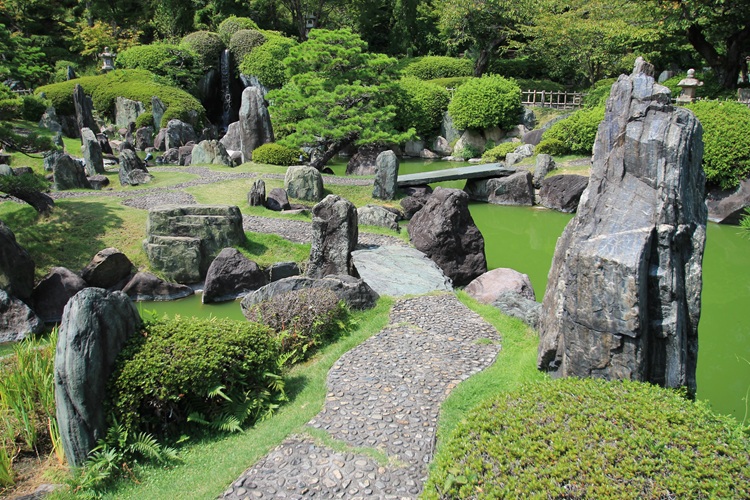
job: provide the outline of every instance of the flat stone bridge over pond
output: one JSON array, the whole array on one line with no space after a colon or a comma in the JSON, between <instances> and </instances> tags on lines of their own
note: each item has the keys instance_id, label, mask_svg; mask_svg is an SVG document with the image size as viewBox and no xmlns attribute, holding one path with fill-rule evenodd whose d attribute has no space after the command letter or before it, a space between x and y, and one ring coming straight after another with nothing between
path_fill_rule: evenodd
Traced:
<instances>
[{"instance_id":1,"label":"flat stone bridge over pond","mask_svg":"<svg viewBox=\"0 0 750 500\"><path fill-rule=\"evenodd\" d=\"M397 181L399 187L405 187L422 185L445 181L493 178L509 176L517 171L512 168L507 168L501 163L487 164L459 167L441 170L411 174L399 175Z\"/></svg>"}]
</instances>

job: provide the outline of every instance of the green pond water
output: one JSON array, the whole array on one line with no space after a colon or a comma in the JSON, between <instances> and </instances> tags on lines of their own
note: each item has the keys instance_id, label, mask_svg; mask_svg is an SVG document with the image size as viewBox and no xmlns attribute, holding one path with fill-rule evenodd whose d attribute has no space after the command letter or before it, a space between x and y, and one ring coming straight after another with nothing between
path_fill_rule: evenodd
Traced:
<instances>
[{"instance_id":1,"label":"green pond water","mask_svg":"<svg viewBox=\"0 0 750 500\"><path fill-rule=\"evenodd\" d=\"M745 399L750 389L750 311L742 312L750 303L750 239L741 235L736 227L709 223L703 269L702 313L699 327L698 398L709 402L714 410L720 413L733 415L741 421L746 415ZM474 220L484 236L487 260L490 268L509 267L529 275L536 292L537 301L542 300L556 241L571 216L540 208L505 207L473 202L470 208ZM178 314L204 317L210 315L244 320L238 301L215 305L202 305L199 295L173 302L155 302L140 305L144 310L156 310L158 314ZM458 163L448 165L444 162L436 162L426 166L424 162L407 162L403 173L465 165ZM464 182L453 182L450 187L462 187Z\"/></svg>"}]
</instances>

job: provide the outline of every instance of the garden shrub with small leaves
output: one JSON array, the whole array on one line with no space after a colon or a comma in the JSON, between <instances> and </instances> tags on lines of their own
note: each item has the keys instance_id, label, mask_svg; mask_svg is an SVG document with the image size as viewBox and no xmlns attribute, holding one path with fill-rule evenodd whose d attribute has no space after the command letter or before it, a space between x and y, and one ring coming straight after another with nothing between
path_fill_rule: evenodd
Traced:
<instances>
[{"instance_id":1,"label":"garden shrub with small leaves","mask_svg":"<svg viewBox=\"0 0 750 500\"><path fill-rule=\"evenodd\" d=\"M538 154L548 154L552 156L559 156L568 154L569 150L565 144L561 141L557 139L551 138L549 139L544 139L536 146L535 151Z\"/></svg>"},{"instance_id":2,"label":"garden shrub with small leaves","mask_svg":"<svg viewBox=\"0 0 750 500\"><path fill-rule=\"evenodd\" d=\"M182 38L181 45L193 50L198 56L201 63L205 69L212 68L218 68L220 56L225 47L225 45L218 34L210 31L195 31Z\"/></svg>"},{"instance_id":3,"label":"garden shrub with small leaves","mask_svg":"<svg viewBox=\"0 0 750 500\"><path fill-rule=\"evenodd\" d=\"M230 16L220 23L217 29L217 33L221 39L225 44L229 44L230 40L235 33L240 30L258 30L259 28L257 24L252 19L245 17Z\"/></svg>"},{"instance_id":4,"label":"garden shrub with small leaves","mask_svg":"<svg viewBox=\"0 0 750 500\"><path fill-rule=\"evenodd\" d=\"M520 144L518 143L508 142L506 143L502 143L490 149L486 150L482 156L482 160L486 162L495 162L504 161L507 154L513 152Z\"/></svg>"},{"instance_id":5,"label":"garden shrub with small leaves","mask_svg":"<svg viewBox=\"0 0 750 500\"><path fill-rule=\"evenodd\" d=\"M299 157L302 152L300 149L291 148L277 143L268 143L260 146L252 151L252 160L257 163L263 163L273 165L287 166L294 165L299 163Z\"/></svg>"},{"instance_id":6,"label":"garden shrub with small leaves","mask_svg":"<svg viewBox=\"0 0 750 500\"><path fill-rule=\"evenodd\" d=\"M244 29L236 32L231 38L228 47L235 61L241 63L252 50L261 46L266 40L265 35L259 31L254 29Z\"/></svg>"},{"instance_id":7,"label":"garden shrub with small leaves","mask_svg":"<svg viewBox=\"0 0 750 500\"><path fill-rule=\"evenodd\" d=\"M153 113L149 112L145 112L138 115L135 122L136 126L136 130L143 127L154 126L154 118Z\"/></svg>"},{"instance_id":8,"label":"garden shrub with small leaves","mask_svg":"<svg viewBox=\"0 0 750 500\"><path fill-rule=\"evenodd\" d=\"M514 80L492 75L486 75L480 78L471 78L457 89L448 107L448 113L452 117L455 127L460 130L471 129L484 129L492 127L498 127L504 130L508 130L518 124L520 114L522 110L521 101L521 91Z\"/></svg>"},{"instance_id":9,"label":"garden shrub with small leaves","mask_svg":"<svg viewBox=\"0 0 750 500\"><path fill-rule=\"evenodd\" d=\"M599 124L604 118L605 109L603 105L599 107L580 109L567 118L557 122L548 129L543 135L542 140L556 139L563 143L565 147L565 153L591 155Z\"/></svg>"},{"instance_id":10,"label":"garden shrub with small leaves","mask_svg":"<svg viewBox=\"0 0 750 500\"><path fill-rule=\"evenodd\" d=\"M281 344L281 349L288 361L295 362L306 359L318 348L334 338L345 329L348 312L343 302L339 300L333 292L325 289L314 288L293 291L281 294L252 306L248 313L249 317L256 317L258 322L268 326L276 332Z\"/></svg>"},{"instance_id":11,"label":"garden shrub with small leaves","mask_svg":"<svg viewBox=\"0 0 750 500\"><path fill-rule=\"evenodd\" d=\"M244 421L253 421L266 415L283 396L283 387L279 386L279 343L270 329L260 324L213 318L207 319L178 317L146 322L141 332L130 338L118 358L115 372L110 382L111 406L114 418L130 432L145 431L157 435L173 435L183 433L187 421L202 423L219 422L218 430L237 430Z\"/></svg>"},{"instance_id":12,"label":"garden shrub with small leaves","mask_svg":"<svg viewBox=\"0 0 750 500\"><path fill-rule=\"evenodd\" d=\"M268 32L262 32L266 38L265 43L252 49L244 58L240 63L239 67L241 74L256 76L261 84L269 88L279 88L285 84L288 80L285 70L284 60L289 54L290 49L298 44L295 40Z\"/></svg>"},{"instance_id":13,"label":"garden shrub with small leaves","mask_svg":"<svg viewBox=\"0 0 750 500\"><path fill-rule=\"evenodd\" d=\"M441 78L464 77L472 76L473 72L473 62L469 59L462 59L444 56L425 56L409 64L403 69L402 74L415 77L424 80L429 80Z\"/></svg>"},{"instance_id":14,"label":"garden shrub with small leaves","mask_svg":"<svg viewBox=\"0 0 750 500\"><path fill-rule=\"evenodd\" d=\"M420 137L425 138L430 137L439 129L444 113L447 109L450 98L448 91L443 87L414 77L404 77L398 83L400 91L397 107L397 119L401 128L405 131L412 127Z\"/></svg>"},{"instance_id":15,"label":"garden shrub with small leaves","mask_svg":"<svg viewBox=\"0 0 750 500\"><path fill-rule=\"evenodd\" d=\"M713 414L706 403L689 401L679 392L639 382L568 378L530 384L478 406L455 430L434 461L434 467L425 486L423 498L605 498L609 499L714 498L750 498L750 439L732 418Z\"/></svg>"}]
</instances>

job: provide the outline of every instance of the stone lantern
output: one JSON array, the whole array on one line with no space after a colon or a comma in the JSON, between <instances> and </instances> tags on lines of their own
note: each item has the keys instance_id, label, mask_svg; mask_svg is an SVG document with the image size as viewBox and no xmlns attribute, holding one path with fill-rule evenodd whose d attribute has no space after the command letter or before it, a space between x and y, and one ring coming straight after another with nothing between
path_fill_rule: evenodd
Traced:
<instances>
[{"instance_id":1,"label":"stone lantern","mask_svg":"<svg viewBox=\"0 0 750 500\"><path fill-rule=\"evenodd\" d=\"M105 46L103 54L102 52L99 56L102 60L103 64L101 68L102 71L107 72L115 69L114 64L114 59L116 54L110 52L110 48Z\"/></svg>"},{"instance_id":2,"label":"stone lantern","mask_svg":"<svg viewBox=\"0 0 750 500\"><path fill-rule=\"evenodd\" d=\"M682 89L680 94L677 98L677 103L690 103L695 101L695 95L697 87L702 86L703 82L695 78L695 69L689 69L687 73L687 77L681 80L678 85Z\"/></svg>"}]
</instances>

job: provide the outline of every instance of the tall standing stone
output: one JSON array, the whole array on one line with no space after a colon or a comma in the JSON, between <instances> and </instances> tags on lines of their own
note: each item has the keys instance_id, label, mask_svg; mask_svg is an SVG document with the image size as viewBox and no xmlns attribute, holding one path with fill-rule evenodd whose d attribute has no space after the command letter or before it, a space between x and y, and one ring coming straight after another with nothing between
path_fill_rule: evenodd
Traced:
<instances>
[{"instance_id":1,"label":"tall standing stone","mask_svg":"<svg viewBox=\"0 0 750 500\"><path fill-rule=\"evenodd\" d=\"M73 98L76 115L76 120L78 129L89 128L96 134L100 133L100 130L93 117L93 105L89 97L85 93L83 88L78 84L76 84L73 91Z\"/></svg>"},{"instance_id":2,"label":"tall standing stone","mask_svg":"<svg viewBox=\"0 0 750 500\"><path fill-rule=\"evenodd\" d=\"M166 111L166 107L160 99L156 96L152 96L151 102L152 104L152 112L154 123L154 129L159 131L162 127L161 124L162 118Z\"/></svg>"},{"instance_id":3,"label":"tall standing stone","mask_svg":"<svg viewBox=\"0 0 750 500\"><path fill-rule=\"evenodd\" d=\"M622 75L612 88L603 123L599 125L588 188L582 195L576 217L570 222L557 243L541 314L538 367L559 376L600 377L610 379L634 379L671 387L685 386L694 393L702 277L701 266L706 233L705 178L701 165L703 149L701 124L689 110L672 106L669 89L653 82L653 67L638 58L632 76Z\"/></svg>"},{"instance_id":4,"label":"tall standing stone","mask_svg":"<svg viewBox=\"0 0 750 500\"><path fill-rule=\"evenodd\" d=\"M372 196L379 199L388 200L394 199L398 191L398 182L399 160L393 151L389 150L380 153L377 157L376 161L377 169Z\"/></svg>"},{"instance_id":5,"label":"tall standing stone","mask_svg":"<svg viewBox=\"0 0 750 500\"><path fill-rule=\"evenodd\" d=\"M240 135L242 158L244 163L252 159L252 151L262 145L274 141L274 137L269 113L263 97L262 91L257 87L246 87L242 94L241 106L239 112Z\"/></svg>"},{"instance_id":6,"label":"tall standing stone","mask_svg":"<svg viewBox=\"0 0 750 500\"><path fill-rule=\"evenodd\" d=\"M35 264L27 250L17 243L14 233L4 222L0 221L0 289L4 290L10 295L25 300L31 296L34 285Z\"/></svg>"},{"instance_id":7,"label":"tall standing stone","mask_svg":"<svg viewBox=\"0 0 750 500\"><path fill-rule=\"evenodd\" d=\"M310 260L305 274L310 277L319 278L334 274L353 274L353 266L351 252L355 249L358 239L358 226L357 209L351 202L337 195L329 195L313 207L312 234L313 232Z\"/></svg>"},{"instance_id":8,"label":"tall standing stone","mask_svg":"<svg viewBox=\"0 0 750 500\"><path fill-rule=\"evenodd\" d=\"M84 167L87 175L92 176L105 173L101 146L96 136L92 130L88 128L81 129L82 145L82 151L85 163Z\"/></svg>"},{"instance_id":9,"label":"tall standing stone","mask_svg":"<svg viewBox=\"0 0 750 500\"><path fill-rule=\"evenodd\" d=\"M140 328L141 322L139 314L127 295L119 291L110 293L101 288L87 288L75 295L65 308L60 326L55 355L55 397L57 418L65 456L72 466L81 466L99 439L104 437L106 430L106 414L104 404L107 398L107 384L115 366L115 361L126 340Z\"/></svg>"},{"instance_id":10,"label":"tall standing stone","mask_svg":"<svg viewBox=\"0 0 750 500\"><path fill-rule=\"evenodd\" d=\"M86 177L86 173L84 168L81 164L65 152L54 157L53 171L54 175L54 181L53 185L55 190L82 189L93 189Z\"/></svg>"},{"instance_id":11,"label":"tall standing stone","mask_svg":"<svg viewBox=\"0 0 750 500\"><path fill-rule=\"evenodd\" d=\"M266 192L265 183L263 179L259 179L254 182L250 191L248 194L248 204L251 206L265 206L266 202Z\"/></svg>"}]
</instances>

